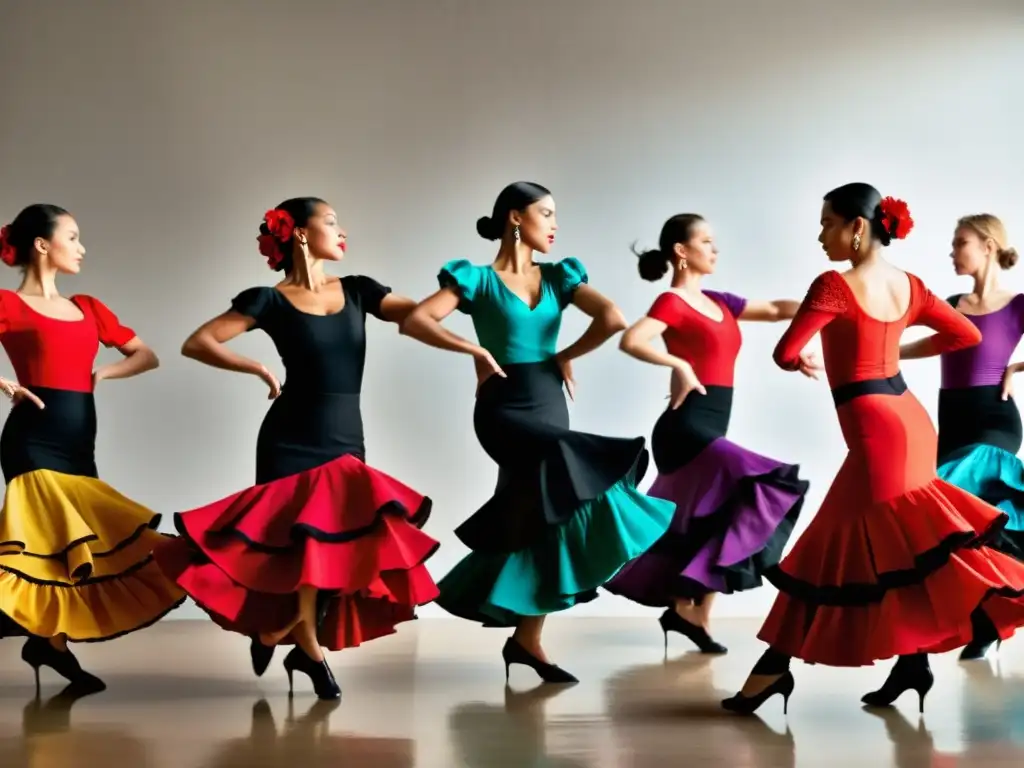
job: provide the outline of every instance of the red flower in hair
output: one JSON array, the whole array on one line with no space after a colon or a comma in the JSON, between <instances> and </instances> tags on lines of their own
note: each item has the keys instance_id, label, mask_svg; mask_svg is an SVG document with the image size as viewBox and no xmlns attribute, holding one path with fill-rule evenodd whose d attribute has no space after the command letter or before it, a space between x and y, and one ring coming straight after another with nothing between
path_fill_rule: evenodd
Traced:
<instances>
[{"instance_id":1,"label":"red flower in hair","mask_svg":"<svg viewBox=\"0 0 1024 768\"><path fill-rule=\"evenodd\" d=\"M258 237L259 251L267 260L268 264L272 269L276 268L281 261L283 257L280 246L276 238L272 235L266 235L262 234Z\"/></svg>"},{"instance_id":2,"label":"red flower in hair","mask_svg":"<svg viewBox=\"0 0 1024 768\"><path fill-rule=\"evenodd\" d=\"M883 199L880 204L882 215L882 223L888 233L895 239L905 239L915 225L906 202L889 196Z\"/></svg>"},{"instance_id":3,"label":"red flower in hair","mask_svg":"<svg viewBox=\"0 0 1024 768\"><path fill-rule=\"evenodd\" d=\"M279 209L271 209L264 214L264 222L270 234L262 234L258 237L259 251L267 260L270 269L276 269L284 258L284 253L281 245L291 239L295 226L294 218L287 212Z\"/></svg>"},{"instance_id":4,"label":"red flower in hair","mask_svg":"<svg viewBox=\"0 0 1024 768\"><path fill-rule=\"evenodd\" d=\"M5 225L0 230L0 259L6 264L13 267L15 265L17 256L16 249L9 243L9 227Z\"/></svg>"},{"instance_id":5,"label":"red flower in hair","mask_svg":"<svg viewBox=\"0 0 1024 768\"><path fill-rule=\"evenodd\" d=\"M294 218L287 212L279 209L273 209L267 211L264 216L264 220L271 234L275 236L282 243L291 239L295 226Z\"/></svg>"}]
</instances>

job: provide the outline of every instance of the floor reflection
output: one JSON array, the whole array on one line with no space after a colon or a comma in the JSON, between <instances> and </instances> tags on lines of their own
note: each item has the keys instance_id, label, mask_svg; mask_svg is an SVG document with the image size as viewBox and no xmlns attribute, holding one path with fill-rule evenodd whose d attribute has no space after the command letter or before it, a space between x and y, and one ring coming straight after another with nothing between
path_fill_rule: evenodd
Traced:
<instances>
[{"instance_id":1,"label":"floor reflection","mask_svg":"<svg viewBox=\"0 0 1024 768\"><path fill-rule=\"evenodd\" d=\"M300 715L296 715L295 698L288 697L284 723L279 727L269 701L261 699L252 706L249 736L232 739L215 749L214 754L202 764L202 768L263 768L290 766L317 768L321 766L372 766L376 768L412 768L415 761L415 745L412 739L375 737L330 732L329 716L341 705L341 701L313 701Z\"/></svg>"},{"instance_id":2,"label":"floor reflection","mask_svg":"<svg viewBox=\"0 0 1024 768\"><path fill-rule=\"evenodd\" d=\"M516 691L506 685L503 704L497 705L476 702L457 705L450 714L448 723L450 738L460 763L470 768L595 768L584 756L573 756L571 746L557 743L560 730L580 732L580 724L549 721L545 711L545 703L569 690L572 686L541 684L525 691Z\"/></svg>"}]
</instances>

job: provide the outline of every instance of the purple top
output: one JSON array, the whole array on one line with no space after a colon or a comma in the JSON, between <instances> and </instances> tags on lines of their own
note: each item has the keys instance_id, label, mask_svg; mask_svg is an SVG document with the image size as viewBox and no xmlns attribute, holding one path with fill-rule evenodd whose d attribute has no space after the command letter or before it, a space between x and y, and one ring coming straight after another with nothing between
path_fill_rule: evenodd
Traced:
<instances>
[{"instance_id":1,"label":"purple top","mask_svg":"<svg viewBox=\"0 0 1024 768\"><path fill-rule=\"evenodd\" d=\"M1024 334L1024 294L1017 294L1006 306L999 310L983 315L974 315L963 313L982 333L982 342L976 346L941 355L941 387L947 389L1000 384L1010 358ZM963 294L948 298L949 303L955 307Z\"/></svg>"},{"instance_id":2,"label":"purple top","mask_svg":"<svg viewBox=\"0 0 1024 768\"><path fill-rule=\"evenodd\" d=\"M702 293L711 298L716 299L725 305L729 311L735 318L739 318L746 306L747 300L737 295L731 293L708 290L702 290Z\"/></svg>"}]
</instances>

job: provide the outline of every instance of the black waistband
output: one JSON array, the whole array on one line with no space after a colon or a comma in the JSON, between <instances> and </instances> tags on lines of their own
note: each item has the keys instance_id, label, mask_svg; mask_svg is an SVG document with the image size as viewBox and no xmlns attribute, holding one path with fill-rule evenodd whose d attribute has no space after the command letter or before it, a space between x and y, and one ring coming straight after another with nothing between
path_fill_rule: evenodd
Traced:
<instances>
[{"instance_id":1,"label":"black waistband","mask_svg":"<svg viewBox=\"0 0 1024 768\"><path fill-rule=\"evenodd\" d=\"M901 395L907 390L907 386L900 372L893 376L882 379L873 379L854 382L836 387L831 391L836 408L858 397L868 395Z\"/></svg>"}]
</instances>

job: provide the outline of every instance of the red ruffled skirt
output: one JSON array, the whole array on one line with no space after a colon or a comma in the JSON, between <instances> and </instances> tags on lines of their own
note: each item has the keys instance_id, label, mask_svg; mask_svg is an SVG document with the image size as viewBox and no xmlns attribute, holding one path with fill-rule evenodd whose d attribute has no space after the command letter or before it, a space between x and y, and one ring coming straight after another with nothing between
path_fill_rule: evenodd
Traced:
<instances>
[{"instance_id":1,"label":"red ruffled skirt","mask_svg":"<svg viewBox=\"0 0 1024 768\"><path fill-rule=\"evenodd\" d=\"M937 478L935 472L936 436L930 418L912 393L898 395L865 395L843 404L837 411L850 452L814 519L784 561L765 575L780 592L758 636L782 653L808 662L839 666L861 666L899 655L944 652L966 645L972 638L971 613L979 607L986 612L1003 640L1024 624L1024 564L985 545L1005 524L1007 515L968 493Z\"/></svg>"},{"instance_id":2,"label":"red ruffled skirt","mask_svg":"<svg viewBox=\"0 0 1024 768\"><path fill-rule=\"evenodd\" d=\"M420 530L430 513L431 500L349 454L315 468L243 490L215 503L175 515L175 525L182 538L168 540L154 552L160 567L222 627L248 636L275 631L288 624L298 611L298 589L312 586L320 592L318 638L328 650L341 650L394 632L396 624L413 619L415 606L431 602L439 592L424 564L440 544ZM289 635L282 643L295 642Z\"/></svg>"}]
</instances>

